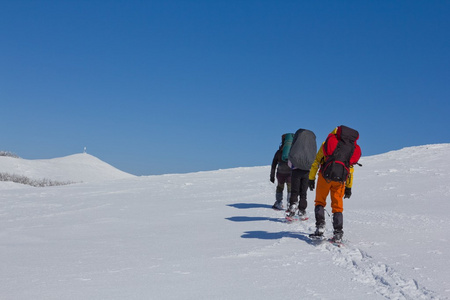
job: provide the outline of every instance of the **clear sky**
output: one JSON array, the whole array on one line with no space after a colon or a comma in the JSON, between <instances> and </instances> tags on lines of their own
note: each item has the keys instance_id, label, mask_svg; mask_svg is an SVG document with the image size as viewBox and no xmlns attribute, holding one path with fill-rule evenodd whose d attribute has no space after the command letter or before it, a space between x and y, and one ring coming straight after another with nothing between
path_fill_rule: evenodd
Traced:
<instances>
[{"instance_id":1,"label":"clear sky","mask_svg":"<svg viewBox=\"0 0 450 300\"><path fill-rule=\"evenodd\" d=\"M202 0L120 1L76 0L68 1L0 0L0 121L1 125L0 150L11 151L26 159L47 159L79 153L87 146L87 152L124 171L137 175L180 173L238 167L269 165L284 133L304 128L314 131L320 144L335 126L343 124L359 130L363 157L411 146L450 142L450 1L346 1Z\"/></svg>"}]
</instances>

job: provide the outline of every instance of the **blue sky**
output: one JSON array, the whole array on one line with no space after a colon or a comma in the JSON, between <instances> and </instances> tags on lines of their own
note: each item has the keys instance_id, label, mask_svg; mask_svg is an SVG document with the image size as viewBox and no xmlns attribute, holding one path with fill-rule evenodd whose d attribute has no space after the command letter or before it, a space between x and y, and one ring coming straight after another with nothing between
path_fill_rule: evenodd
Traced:
<instances>
[{"instance_id":1,"label":"blue sky","mask_svg":"<svg viewBox=\"0 0 450 300\"><path fill-rule=\"evenodd\" d=\"M450 142L448 114L450 110L450 1L205 1L95 1L46 1L0 0L0 94L1 150L11 151L26 159L54 158L82 152L87 146L87 152L124 171L138 175L192 172L227 168L269 165L279 144L281 134L303 128L314 131L320 144L335 126L343 124L359 130L363 157L411 146Z\"/></svg>"}]
</instances>

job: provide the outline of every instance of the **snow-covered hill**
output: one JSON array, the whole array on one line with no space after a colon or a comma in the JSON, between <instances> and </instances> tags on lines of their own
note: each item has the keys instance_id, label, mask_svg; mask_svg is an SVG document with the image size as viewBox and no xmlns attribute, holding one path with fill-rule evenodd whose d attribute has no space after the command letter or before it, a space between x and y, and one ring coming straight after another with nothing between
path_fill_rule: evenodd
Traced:
<instances>
[{"instance_id":1,"label":"snow-covered hill","mask_svg":"<svg viewBox=\"0 0 450 300\"><path fill-rule=\"evenodd\" d=\"M18 175L33 179L48 179L63 182L87 182L131 178L133 175L121 171L93 156L85 153L52 159L30 160L19 158L0 156L0 172Z\"/></svg>"},{"instance_id":2,"label":"snow-covered hill","mask_svg":"<svg viewBox=\"0 0 450 300\"><path fill-rule=\"evenodd\" d=\"M313 204L314 192L308 194L310 220L291 224L284 223L283 212L272 211L275 188L269 181L269 167L240 168L198 173L125 178L112 181L90 182L82 177L83 184L41 188L2 189L0 195L0 299L329 299L450 299L450 217L448 213L450 206L450 143L407 148L361 159L363 167L355 169L355 180L352 197L345 200L344 223L346 246L340 249L328 243L316 244L306 236L314 230ZM327 219L327 236L332 231L330 218Z\"/></svg>"}]
</instances>

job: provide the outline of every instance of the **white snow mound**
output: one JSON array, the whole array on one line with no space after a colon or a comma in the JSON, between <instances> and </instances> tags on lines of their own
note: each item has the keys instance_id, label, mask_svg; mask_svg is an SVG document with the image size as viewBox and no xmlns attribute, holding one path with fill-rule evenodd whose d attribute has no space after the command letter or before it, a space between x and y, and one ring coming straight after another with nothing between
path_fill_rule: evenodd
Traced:
<instances>
[{"instance_id":1,"label":"white snow mound","mask_svg":"<svg viewBox=\"0 0 450 300\"><path fill-rule=\"evenodd\" d=\"M0 157L0 172L18 175L27 177L31 179L47 179L62 182L91 182L109 180L121 179L134 177L134 175L124 172L112 166L89 154L83 153L59 158L35 160L29 160L20 158L6 157Z\"/></svg>"}]
</instances>

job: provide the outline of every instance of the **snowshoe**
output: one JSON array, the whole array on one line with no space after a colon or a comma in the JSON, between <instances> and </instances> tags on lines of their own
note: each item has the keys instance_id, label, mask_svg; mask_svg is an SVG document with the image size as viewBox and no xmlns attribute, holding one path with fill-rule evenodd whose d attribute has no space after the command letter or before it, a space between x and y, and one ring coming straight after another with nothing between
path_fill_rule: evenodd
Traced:
<instances>
[{"instance_id":1,"label":"snowshoe","mask_svg":"<svg viewBox=\"0 0 450 300\"><path fill-rule=\"evenodd\" d=\"M286 215L285 220L288 222L286 223L290 223L298 221L305 221L309 219L309 217L305 216L300 217L299 215L295 215L291 217L287 216Z\"/></svg>"},{"instance_id":2,"label":"snowshoe","mask_svg":"<svg viewBox=\"0 0 450 300\"><path fill-rule=\"evenodd\" d=\"M332 238L328 239L329 242L335 246L339 247L340 248L344 247L344 244L342 240L340 241L335 240Z\"/></svg>"},{"instance_id":3,"label":"snowshoe","mask_svg":"<svg viewBox=\"0 0 450 300\"><path fill-rule=\"evenodd\" d=\"M320 240L324 239L324 237L323 233L317 232L317 231L311 234L309 234L309 236L311 239L315 239Z\"/></svg>"},{"instance_id":4,"label":"snowshoe","mask_svg":"<svg viewBox=\"0 0 450 300\"><path fill-rule=\"evenodd\" d=\"M322 240L324 238L323 234L315 233L311 233L313 234L309 234L309 236L311 239Z\"/></svg>"},{"instance_id":5,"label":"snowshoe","mask_svg":"<svg viewBox=\"0 0 450 300\"><path fill-rule=\"evenodd\" d=\"M342 242L343 232L341 231L334 231L334 235L331 239L330 237L330 241L336 243L340 243Z\"/></svg>"}]
</instances>

